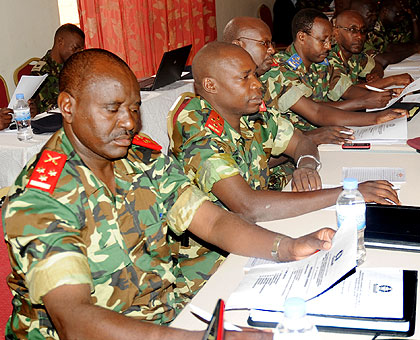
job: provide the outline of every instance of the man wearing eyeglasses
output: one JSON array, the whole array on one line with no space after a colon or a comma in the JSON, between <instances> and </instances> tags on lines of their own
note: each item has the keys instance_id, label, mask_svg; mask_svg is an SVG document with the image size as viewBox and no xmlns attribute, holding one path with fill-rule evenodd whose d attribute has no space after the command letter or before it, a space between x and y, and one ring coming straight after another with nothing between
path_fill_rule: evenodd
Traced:
<instances>
[{"instance_id":1,"label":"man wearing eyeglasses","mask_svg":"<svg viewBox=\"0 0 420 340\"><path fill-rule=\"evenodd\" d=\"M367 30L362 16L357 11L351 10L346 10L339 14L336 19L334 30L334 37L336 42L331 51L329 58L331 64L338 69L342 70L343 74L347 74L355 85L359 83L362 85L368 81L370 85L374 86L378 88L383 88L394 85L401 85L405 86L414 81L408 73L382 78L383 71L381 64L375 62L375 59L362 51L366 38Z\"/></svg>"}]
</instances>

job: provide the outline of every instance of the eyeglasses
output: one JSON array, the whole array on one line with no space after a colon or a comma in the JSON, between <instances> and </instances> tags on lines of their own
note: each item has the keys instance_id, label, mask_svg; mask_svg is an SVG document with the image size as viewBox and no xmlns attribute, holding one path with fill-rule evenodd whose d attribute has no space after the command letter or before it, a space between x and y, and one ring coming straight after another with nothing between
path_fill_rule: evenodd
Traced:
<instances>
[{"instance_id":1,"label":"eyeglasses","mask_svg":"<svg viewBox=\"0 0 420 340\"><path fill-rule=\"evenodd\" d=\"M272 41L268 40L259 40L246 37L241 37L237 38L237 40L244 39L253 41L257 42L262 45L266 47L266 48L273 47L274 45L274 43Z\"/></svg>"},{"instance_id":2,"label":"eyeglasses","mask_svg":"<svg viewBox=\"0 0 420 340\"><path fill-rule=\"evenodd\" d=\"M304 32L319 42L324 46L327 46L332 44L332 42L331 37L329 37L325 39L321 39L310 34L310 33Z\"/></svg>"},{"instance_id":3,"label":"eyeglasses","mask_svg":"<svg viewBox=\"0 0 420 340\"><path fill-rule=\"evenodd\" d=\"M362 28L360 29L356 27L350 27L334 26L336 27L345 30L349 32L353 35L356 35L360 33L361 35L365 35L367 34L369 30L366 28Z\"/></svg>"}]
</instances>

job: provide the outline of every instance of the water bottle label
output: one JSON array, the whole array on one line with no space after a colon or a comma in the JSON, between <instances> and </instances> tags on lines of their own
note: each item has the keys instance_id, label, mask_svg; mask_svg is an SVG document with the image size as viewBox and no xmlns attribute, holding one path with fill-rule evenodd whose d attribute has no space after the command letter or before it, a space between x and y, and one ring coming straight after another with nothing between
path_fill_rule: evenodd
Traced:
<instances>
[{"instance_id":1,"label":"water bottle label","mask_svg":"<svg viewBox=\"0 0 420 340\"><path fill-rule=\"evenodd\" d=\"M358 204L354 205L349 205L337 206L337 224L339 228L345 225L350 225L350 227L357 227L357 230L362 230L365 226L365 209L366 209L364 204Z\"/></svg>"},{"instance_id":2,"label":"water bottle label","mask_svg":"<svg viewBox=\"0 0 420 340\"><path fill-rule=\"evenodd\" d=\"M14 116L16 121L18 121L29 120L31 117L29 108L25 109L18 109L14 110Z\"/></svg>"}]
</instances>

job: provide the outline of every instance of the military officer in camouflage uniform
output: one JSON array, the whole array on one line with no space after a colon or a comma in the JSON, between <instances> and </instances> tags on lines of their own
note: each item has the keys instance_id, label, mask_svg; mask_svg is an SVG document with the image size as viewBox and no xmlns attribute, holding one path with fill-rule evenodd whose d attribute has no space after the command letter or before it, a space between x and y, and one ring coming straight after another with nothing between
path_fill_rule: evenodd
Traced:
<instances>
[{"instance_id":1,"label":"military officer in camouflage uniform","mask_svg":"<svg viewBox=\"0 0 420 340\"><path fill-rule=\"evenodd\" d=\"M330 63L336 68L341 71L351 79L353 84L363 84L367 82L370 85L379 88L385 88L391 86L406 86L413 81L410 75L406 73L402 74L383 78L375 69L383 70L381 65L375 62L374 58L362 51L366 39L367 29L362 16L357 11L351 10L345 10L337 16L334 31L334 36L336 43L331 50L329 58ZM368 75L371 76L368 82Z\"/></svg>"},{"instance_id":2,"label":"military officer in camouflage uniform","mask_svg":"<svg viewBox=\"0 0 420 340\"><path fill-rule=\"evenodd\" d=\"M306 119L311 122L314 126L322 126L303 133L307 136L310 137L315 144L334 143L340 144L352 139L352 131L341 125L349 125L356 126L371 125L401 116L399 114L391 111L372 114L367 115L360 112L352 112L340 110L330 106L319 104L301 94L295 103L290 103L290 109L284 108L283 118L289 119L292 115L296 116L296 120L291 120L295 127L305 130L305 126L300 125L301 120ZM274 51L271 44L271 33L267 25L260 19L248 17L235 17L226 25L223 35L223 40L240 46L249 52L254 61L257 65L257 74L262 75L259 79L266 84L270 84L274 90L272 93L275 94L277 90L281 90L282 83L269 78L264 82L264 80L267 74L275 74L282 78L278 63L273 63L273 57ZM270 111L278 111L282 112L282 105L275 105L272 99L267 97L267 90L264 86L265 95L269 103ZM288 102L292 94L287 93L274 98L281 103ZM270 179L270 188L277 189L279 185L271 186L272 182L276 183L275 174L273 173ZM297 93L300 88L308 90L302 83L297 89L291 89L291 92ZM290 171L283 170L287 175Z\"/></svg>"},{"instance_id":3,"label":"military officer in camouflage uniform","mask_svg":"<svg viewBox=\"0 0 420 340\"><path fill-rule=\"evenodd\" d=\"M32 69L31 73L36 76L48 74L47 78L41 86L33 98L36 105L31 107L31 113L33 117L36 113L41 113L53 109L57 107L57 100L59 92L58 81L59 74L63 66L63 63L74 53L83 49L85 42L85 36L82 30L74 24L64 24L58 28L55 34L53 47L46 54Z\"/></svg>"},{"instance_id":4,"label":"military officer in camouflage uniform","mask_svg":"<svg viewBox=\"0 0 420 340\"><path fill-rule=\"evenodd\" d=\"M334 231L327 228L296 239L262 229L210 203L201 191L192 186L177 163L159 152L160 147L146 136L138 135L140 96L139 85L133 73L121 59L107 51L95 49L77 53L68 59L60 75L60 92L58 102L63 118L63 128L53 135L39 154L27 164L10 190L2 211L2 220L12 268L8 281L13 294L13 313L7 325L6 339L57 339L61 338L96 339L201 339L204 332L191 332L158 326L168 325L201 284L219 263L204 262L195 283L186 278L176 238L187 230L204 240L228 251L244 255L281 260L295 260L309 255L318 249L328 249ZM226 339L271 339L271 334L257 332L227 333Z\"/></svg>"},{"instance_id":5,"label":"military officer in camouflage uniform","mask_svg":"<svg viewBox=\"0 0 420 340\"><path fill-rule=\"evenodd\" d=\"M364 51L370 55L374 56L376 61L380 63L384 68L390 64L398 63L409 56L420 51L420 28L418 20L418 14L414 11L401 0L385 0L380 3L378 10L375 10L377 1L373 0L352 0L351 9L358 11L366 21L369 31L364 47Z\"/></svg>"},{"instance_id":6,"label":"military officer in camouflage uniform","mask_svg":"<svg viewBox=\"0 0 420 340\"><path fill-rule=\"evenodd\" d=\"M327 206L335 201L340 189L308 191L309 187L318 188L318 175L316 171L319 165L318 154L314 145L288 122L282 120L279 116L260 106L262 95L260 88L261 84L255 76L256 66L247 52L233 44L214 42L205 46L193 59L193 71L197 96L188 95L181 97L168 117L168 130L171 141L170 150L184 166L184 171L190 179L214 201L218 202L233 211L241 214L252 220L259 221L290 217ZM283 151L297 160L297 170L294 174L294 181L307 188L306 192L290 193L267 190L267 163L270 157L280 155ZM372 186L380 185L381 194L391 193L389 184L381 183L360 184L363 191L370 199L384 201L379 196L367 194Z\"/></svg>"}]
</instances>

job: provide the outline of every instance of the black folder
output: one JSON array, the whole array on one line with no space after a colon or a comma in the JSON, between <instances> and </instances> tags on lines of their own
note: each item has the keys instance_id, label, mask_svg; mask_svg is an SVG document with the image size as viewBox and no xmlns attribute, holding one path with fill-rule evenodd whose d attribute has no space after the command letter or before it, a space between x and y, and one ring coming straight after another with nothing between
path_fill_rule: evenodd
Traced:
<instances>
[{"instance_id":1,"label":"black folder","mask_svg":"<svg viewBox=\"0 0 420 340\"><path fill-rule=\"evenodd\" d=\"M420 207L409 206L383 205L372 205L368 204L366 207L366 219L365 242L366 247L400 250L411 251L420 251Z\"/></svg>"},{"instance_id":2,"label":"black folder","mask_svg":"<svg viewBox=\"0 0 420 340\"><path fill-rule=\"evenodd\" d=\"M317 327L319 331L344 333L382 335L393 336L402 336L407 337L413 335L415 331L416 311L417 289L417 271L409 271L405 270L403 273L403 295L404 310L402 319L365 318L349 317L335 317L318 315L314 318ZM253 317L252 312L248 320L248 324L254 327L267 327L274 328L277 324L273 322L269 322ZM348 320L355 321L356 326L348 326ZM387 327L379 327L386 323ZM334 326L328 325L333 323ZM340 322L343 325L339 326Z\"/></svg>"}]
</instances>

